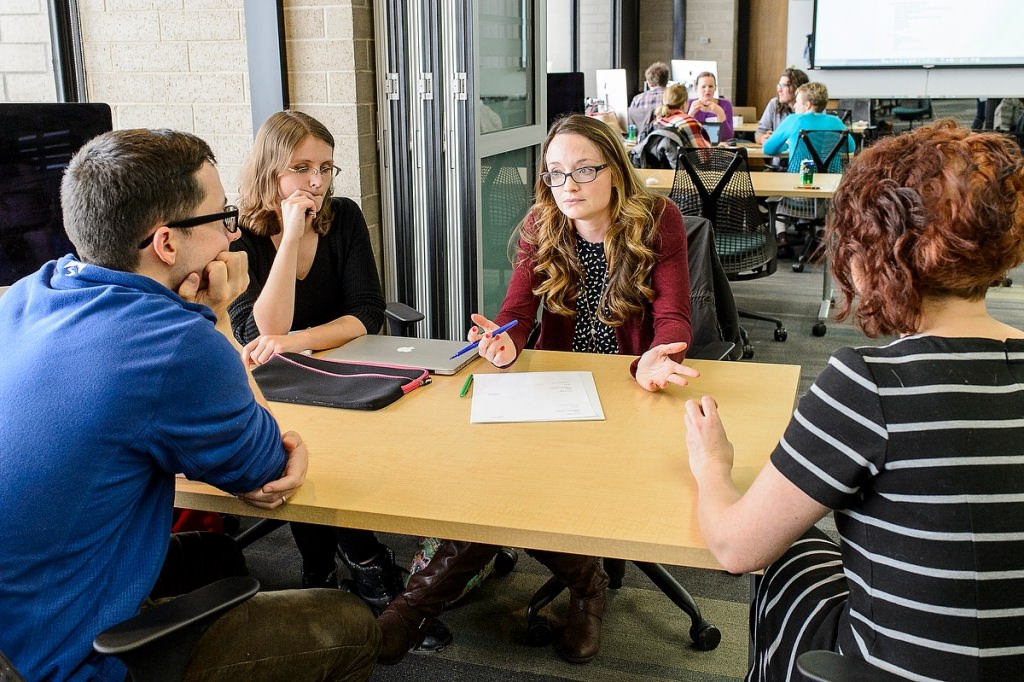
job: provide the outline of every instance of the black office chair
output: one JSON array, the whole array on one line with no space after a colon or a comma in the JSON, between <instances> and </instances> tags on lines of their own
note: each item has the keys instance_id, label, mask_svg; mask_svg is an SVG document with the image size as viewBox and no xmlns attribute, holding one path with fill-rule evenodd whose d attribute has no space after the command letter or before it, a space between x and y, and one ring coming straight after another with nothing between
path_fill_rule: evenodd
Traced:
<instances>
[{"instance_id":1,"label":"black office chair","mask_svg":"<svg viewBox=\"0 0 1024 682\"><path fill-rule=\"evenodd\" d=\"M926 119L931 119L933 115L932 105L930 98L919 98L915 99L903 99L899 101L898 105L892 108L892 114L899 120L908 122L908 130L913 128L914 122Z\"/></svg>"},{"instance_id":2,"label":"black office chair","mask_svg":"<svg viewBox=\"0 0 1024 682\"><path fill-rule=\"evenodd\" d=\"M827 199L788 198L769 202L769 208L775 213L774 217L805 236L803 247L792 267L793 272L803 272L807 262L814 258L821 245L821 239L825 216L830 205ZM791 153L791 159L809 159L814 163L816 172L833 173L844 173L850 162L848 147L849 132L830 130L800 130L797 146Z\"/></svg>"},{"instance_id":3,"label":"black office chair","mask_svg":"<svg viewBox=\"0 0 1024 682\"><path fill-rule=\"evenodd\" d=\"M747 164L746 148L713 148L684 148L681 152L669 198L677 204L684 215L698 215L709 219L713 223L716 249L729 281L742 281L769 276L777 270L777 257L774 224L762 210L754 191ZM774 339L782 343L789 336L781 320L751 311L738 310L739 317L769 322L775 325ZM753 349L745 330L741 330L744 358L753 357Z\"/></svg>"},{"instance_id":4,"label":"black office chair","mask_svg":"<svg viewBox=\"0 0 1024 682\"><path fill-rule=\"evenodd\" d=\"M905 682L905 678L899 676L871 665L863 660L845 657L835 652L820 650L806 652L797 658L797 668L804 678L813 682Z\"/></svg>"},{"instance_id":5,"label":"black office chair","mask_svg":"<svg viewBox=\"0 0 1024 682\"><path fill-rule=\"evenodd\" d=\"M260 583L253 577L231 577L212 583L169 601L163 602L99 634L94 641L94 649L99 653L119 657L128 668L130 679L136 682L177 682L183 679L189 662L202 635L214 621L227 611L250 598L258 592ZM25 682L22 676L0 651L0 682Z\"/></svg>"}]
</instances>

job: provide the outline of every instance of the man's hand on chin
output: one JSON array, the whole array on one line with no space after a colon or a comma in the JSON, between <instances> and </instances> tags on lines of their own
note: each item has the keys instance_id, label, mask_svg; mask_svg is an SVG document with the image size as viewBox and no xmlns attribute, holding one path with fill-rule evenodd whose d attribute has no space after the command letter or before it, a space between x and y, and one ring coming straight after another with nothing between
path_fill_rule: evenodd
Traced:
<instances>
[{"instance_id":1,"label":"man's hand on chin","mask_svg":"<svg viewBox=\"0 0 1024 682\"><path fill-rule=\"evenodd\" d=\"M187 301L202 304L211 308L219 319L225 315L229 304L245 291L249 282L246 253L223 251L205 267L202 276L194 272L189 274L179 287L178 294Z\"/></svg>"}]
</instances>

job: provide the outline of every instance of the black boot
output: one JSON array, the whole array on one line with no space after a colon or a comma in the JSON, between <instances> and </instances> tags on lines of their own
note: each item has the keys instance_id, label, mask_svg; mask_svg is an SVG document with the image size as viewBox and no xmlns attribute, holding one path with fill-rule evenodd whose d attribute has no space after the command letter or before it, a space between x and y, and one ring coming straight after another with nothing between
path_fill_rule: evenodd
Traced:
<instances>
[{"instance_id":1,"label":"black boot","mask_svg":"<svg viewBox=\"0 0 1024 682\"><path fill-rule=\"evenodd\" d=\"M375 616L379 616L397 595L404 589L403 570L396 566L393 550L384 545L380 545L377 555L369 564L362 564L351 561L339 547L339 554L351 573L352 579L344 581L343 588L359 596L368 606Z\"/></svg>"},{"instance_id":2,"label":"black boot","mask_svg":"<svg viewBox=\"0 0 1024 682\"><path fill-rule=\"evenodd\" d=\"M500 547L492 545L446 540L440 546L425 568L412 576L404 592L390 604L377 619L383 636L378 662L385 665L391 665L400 662L407 651L420 645L426 638L434 618L440 614L445 603L453 600L461 594L468 580L490 561Z\"/></svg>"}]
</instances>

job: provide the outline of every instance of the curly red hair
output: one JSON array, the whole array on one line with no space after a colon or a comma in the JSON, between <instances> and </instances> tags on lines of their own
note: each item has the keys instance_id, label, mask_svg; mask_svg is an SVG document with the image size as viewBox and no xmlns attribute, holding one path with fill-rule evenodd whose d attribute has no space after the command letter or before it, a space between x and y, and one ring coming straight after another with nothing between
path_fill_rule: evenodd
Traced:
<instances>
[{"instance_id":1,"label":"curly red hair","mask_svg":"<svg viewBox=\"0 0 1024 682\"><path fill-rule=\"evenodd\" d=\"M836 316L840 321L851 315L868 336L912 334L919 329L924 298L984 299L988 288L1024 260L1024 158L1016 143L1004 135L971 132L949 119L900 135L885 138L859 154L844 176L834 196L826 227L829 263L842 297Z\"/></svg>"}]
</instances>

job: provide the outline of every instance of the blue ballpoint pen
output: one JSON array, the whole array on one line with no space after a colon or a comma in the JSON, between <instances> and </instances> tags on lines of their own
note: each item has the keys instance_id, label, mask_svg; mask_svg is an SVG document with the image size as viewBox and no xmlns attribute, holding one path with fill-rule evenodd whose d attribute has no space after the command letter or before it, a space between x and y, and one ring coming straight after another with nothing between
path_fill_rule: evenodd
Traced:
<instances>
[{"instance_id":1,"label":"blue ballpoint pen","mask_svg":"<svg viewBox=\"0 0 1024 682\"><path fill-rule=\"evenodd\" d=\"M505 332L517 324L519 320L514 320L504 325L503 325L489 333L494 337L499 335ZM479 340L471 343L454 354L450 359L453 359L478 347L479 343Z\"/></svg>"}]
</instances>

